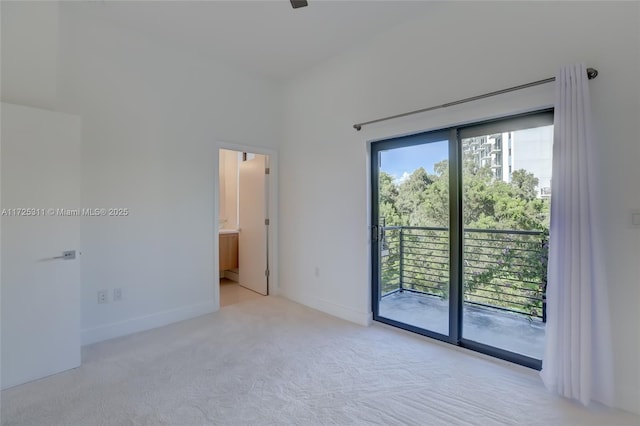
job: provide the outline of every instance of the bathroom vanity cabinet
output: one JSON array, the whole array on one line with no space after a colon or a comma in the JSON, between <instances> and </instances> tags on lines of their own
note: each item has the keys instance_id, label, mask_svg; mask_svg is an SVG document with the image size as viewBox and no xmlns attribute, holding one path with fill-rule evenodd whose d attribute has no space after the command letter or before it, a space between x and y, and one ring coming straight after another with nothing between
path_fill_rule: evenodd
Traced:
<instances>
[{"instance_id":1,"label":"bathroom vanity cabinet","mask_svg":"<svg viewBox=\"0 0 640 426\"><path fill-rule=\"evenodd\" d=\"M239 268L238 255L238 232L232 232L230 233L219 233L219 267L220 271Z\"/></svg>"}]
</instances>

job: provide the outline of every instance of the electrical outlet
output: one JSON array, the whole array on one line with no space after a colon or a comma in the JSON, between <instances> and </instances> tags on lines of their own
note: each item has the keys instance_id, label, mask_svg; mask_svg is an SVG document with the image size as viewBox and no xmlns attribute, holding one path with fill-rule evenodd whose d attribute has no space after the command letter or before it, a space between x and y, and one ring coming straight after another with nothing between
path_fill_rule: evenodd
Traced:
<instances>
[{"instance_id":1,"label":"electrical outlet","mask_svg":"<svg viewBox=\"0 0 640 426\"><path fill-rule=\"evenodd\" d=\"M123 298L122 288L114 288L113 291L113 301L121 301Z\"/></svg>"},{"instance_id":2,"label":"electrical outlet","mask_svg":"<svg viewBox=\"0 0 640 426\"><path fill-rule=\"evenodd\" d=\"M107 290L99 290L97 293L97 302L100 304L108 303L108 294Z\"/></svg>"}]
</instances>

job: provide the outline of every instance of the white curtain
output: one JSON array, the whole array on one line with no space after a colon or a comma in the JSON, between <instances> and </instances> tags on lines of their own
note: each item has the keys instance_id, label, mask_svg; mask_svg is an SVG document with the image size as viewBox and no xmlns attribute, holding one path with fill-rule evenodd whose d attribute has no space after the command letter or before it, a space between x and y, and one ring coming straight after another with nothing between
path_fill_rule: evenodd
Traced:
<instances>
[{"instance_id":1,"label":"white curtain","mask_svg":"<svg viewBox=\"0 0 640 426\"><path fill-rule=\"evenodd\" d=\"M593 400L612 406L613 400L612 356L608 299L597 226L598 207L595 193L594 138L591 128L591 111L588 80L585 66L580 64L562 68L556 78L556 98L554 118L554 136L549 260L548 267L546 345L541 374L547 388L565 397L577 400L586 405Z\"/></svg>"}]
</instances>

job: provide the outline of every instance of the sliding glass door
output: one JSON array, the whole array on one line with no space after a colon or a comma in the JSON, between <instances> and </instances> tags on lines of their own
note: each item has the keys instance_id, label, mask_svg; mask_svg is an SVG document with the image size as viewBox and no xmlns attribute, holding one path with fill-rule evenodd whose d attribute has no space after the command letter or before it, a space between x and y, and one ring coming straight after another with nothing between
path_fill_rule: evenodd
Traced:
<instances>
[{"instance_id":1,"label":"sliding glass door","mask_svg":"<svg viewBox=\"0 0 640 426\"><path fill-rule=\"evenodd\" d=\"M378 201L375 205L377 223L374 229L378 247L375 253L379 267L379 285L377 291L377 309L379 316L399 325L404 324L407 328L443 339L449 337L450 321L449 293L450 289L449 176L449 132L437 132L392 140L375 144L377 169L374 183ZM428 263L423 262L425 258L431 259Z\"/></svg>"},{"instance_id":2,"label":"sliding glass door","mask_svg":"<svg viewBox=\"0 0 640 426\"><path fill-rule=\"evenodd\" d=\"M375 142L371 145L372 195L372 281L374 319L438 339L539 369L544 337L545 308L544 303L551 178L552 111L538 113Z\"/></svg>"}]
</instances>

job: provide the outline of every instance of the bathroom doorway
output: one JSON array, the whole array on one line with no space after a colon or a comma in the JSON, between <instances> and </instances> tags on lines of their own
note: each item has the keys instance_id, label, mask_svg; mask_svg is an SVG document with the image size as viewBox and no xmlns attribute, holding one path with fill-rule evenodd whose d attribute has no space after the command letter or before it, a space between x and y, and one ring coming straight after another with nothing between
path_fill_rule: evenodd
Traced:
<instances>
[{"instance_id":1,"label":"bathroom doorway","mask_svg":"<svg viewBox=\"0 0 640 426\"><path fill-rule=\"evenodd\" d=\"M218 250L219 298L221 307L268 295L270 291L269 244L270 225L269 206L270 155L231 149L219 149L218 221Z\"/></svg>"}]
</instances>

